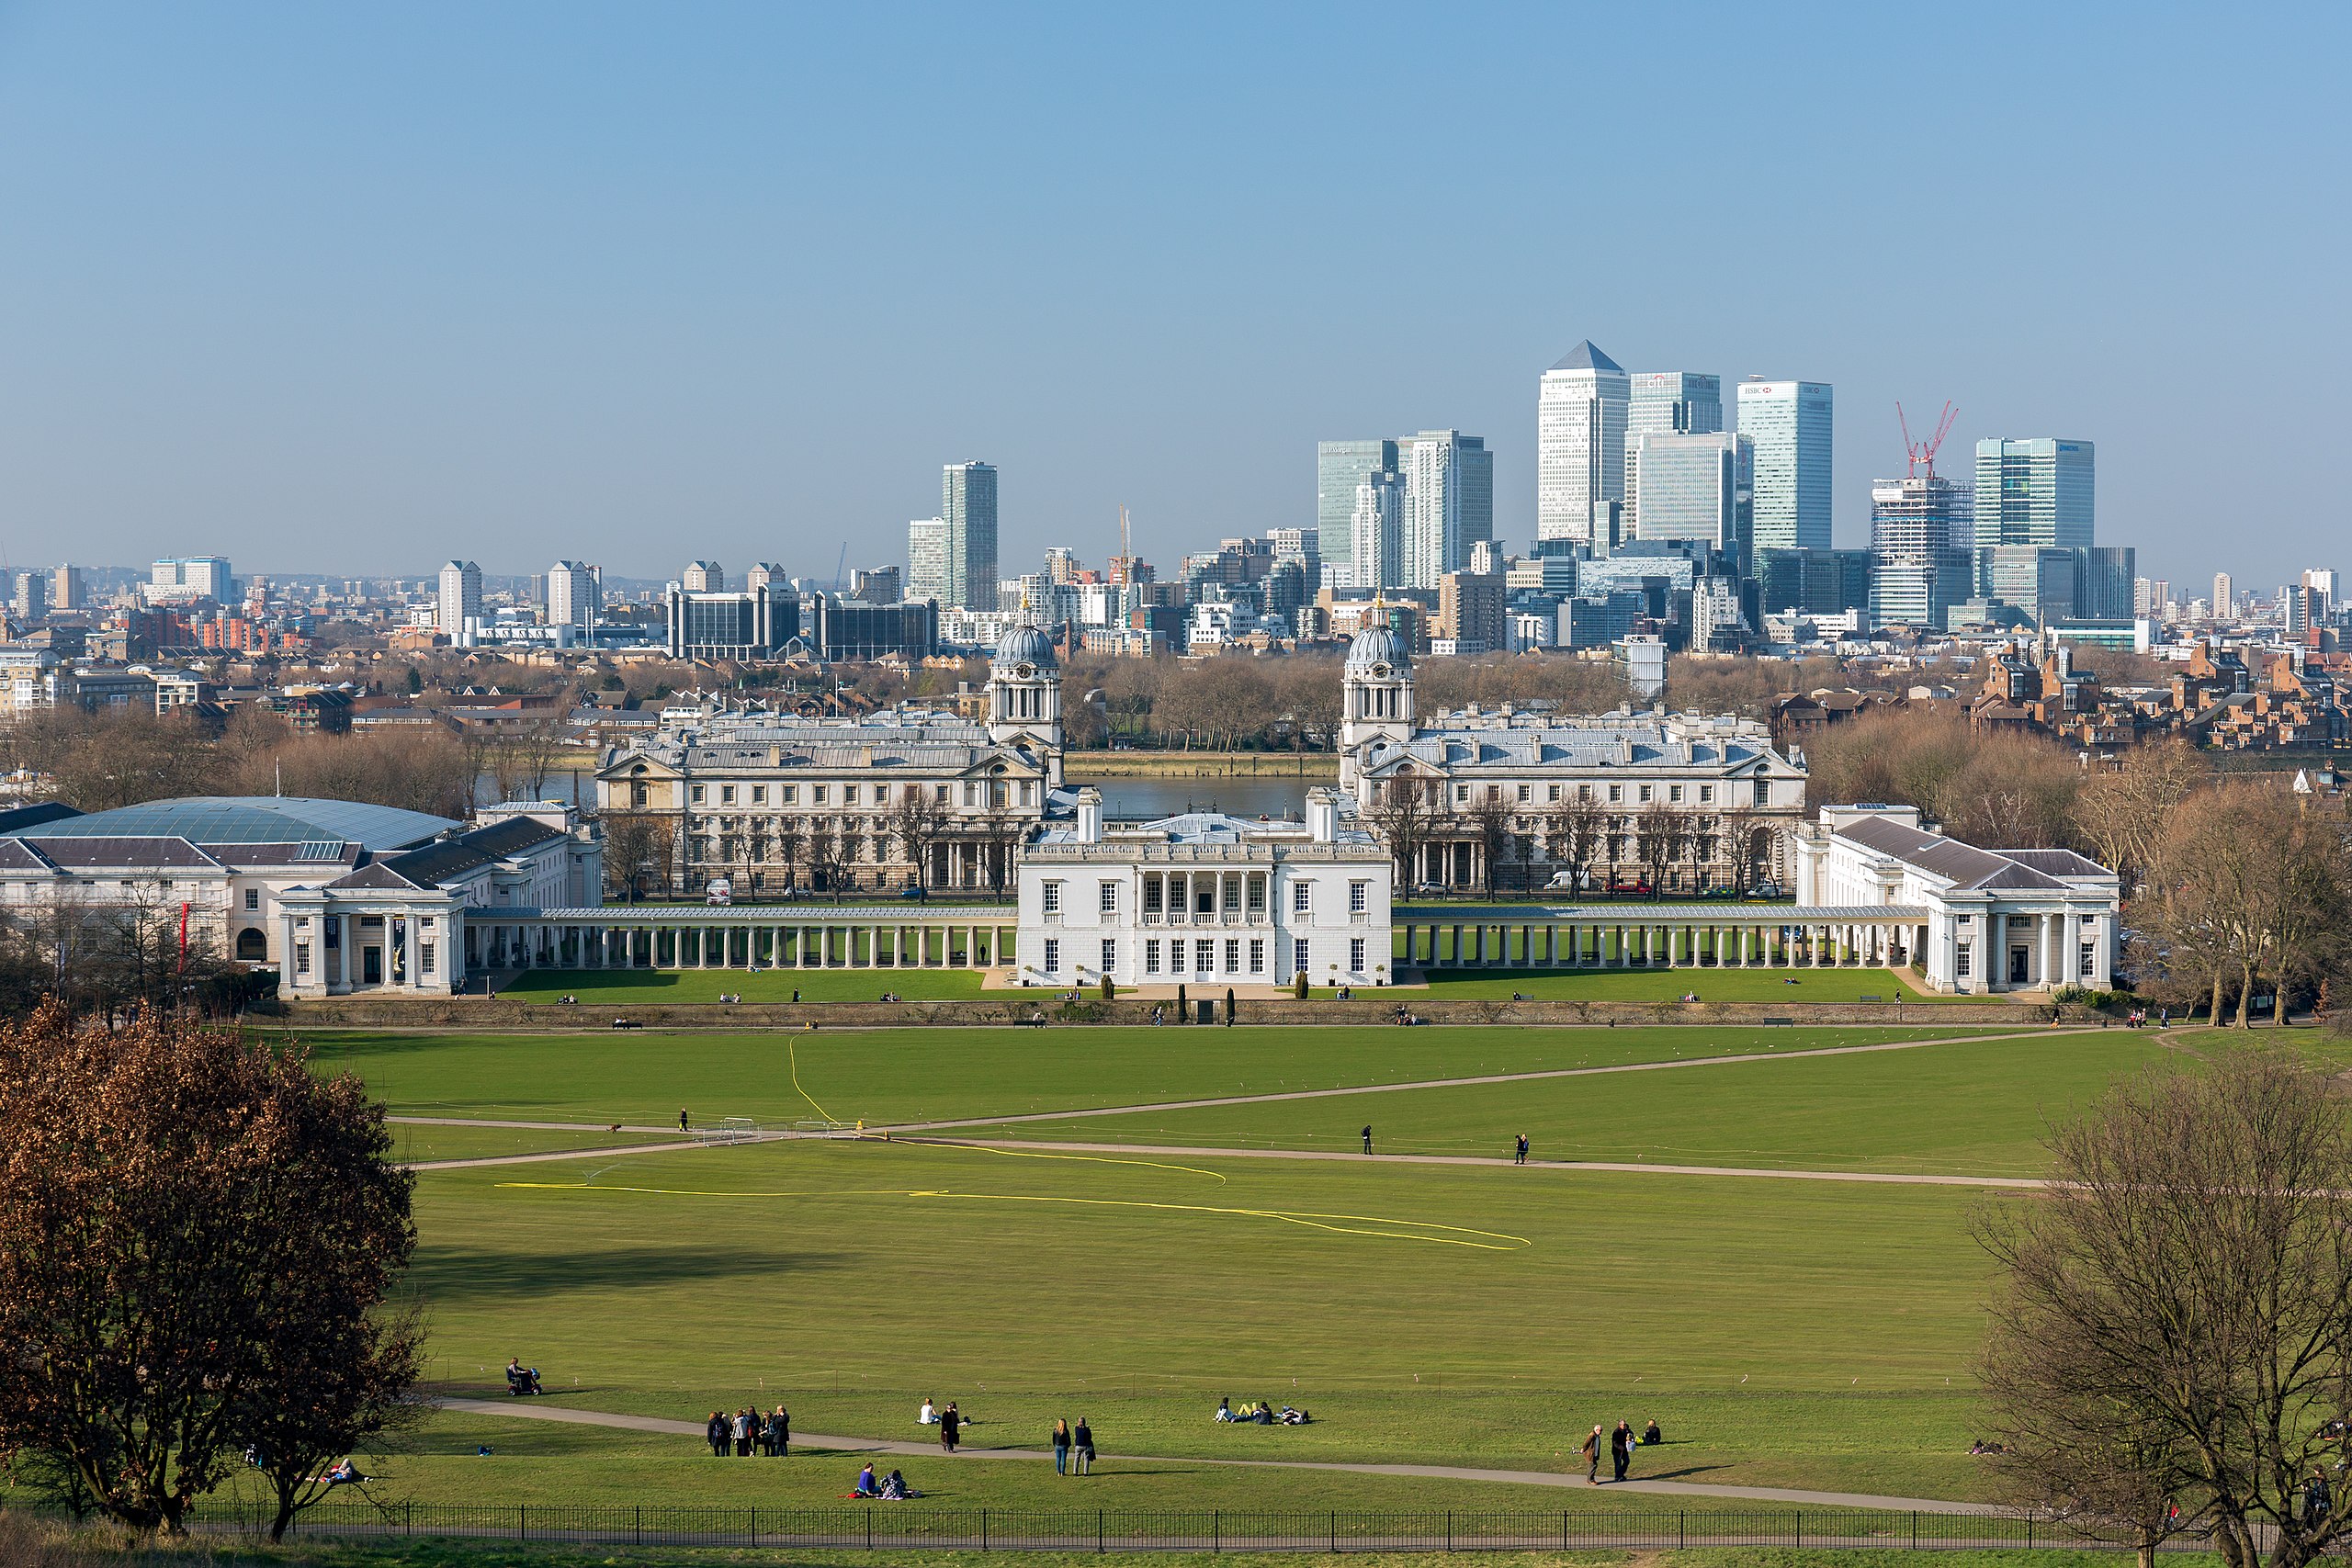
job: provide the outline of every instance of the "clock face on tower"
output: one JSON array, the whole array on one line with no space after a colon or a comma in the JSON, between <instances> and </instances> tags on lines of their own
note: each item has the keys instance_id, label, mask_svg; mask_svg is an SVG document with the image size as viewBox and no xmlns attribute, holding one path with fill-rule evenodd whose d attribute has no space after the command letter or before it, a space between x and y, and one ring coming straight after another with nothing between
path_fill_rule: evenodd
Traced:
<instances>
[{"instance_id":1,"label":"clock face on tower","mask_svg":"<svg viewBox=\"0 0 2352 1568\"><path fill-rule=\"evenodd\" d=\"M1378 663L1372 667L1371 673L1377 679L1388 679L1391 672L1389 666L1384 663Z\"/></svg>"},{"instance_id":2,"label":"clock face on tower","mask_svg":"<svg viewBox=\"0 0 2352 1568\"><path fill-rule=\"evenodd\" d=\"M1035 669L1032 664L1023 663L1016 666L1013 672L1016 678L1026 681L1035 678Z\"/></svg>"}]
</instances>

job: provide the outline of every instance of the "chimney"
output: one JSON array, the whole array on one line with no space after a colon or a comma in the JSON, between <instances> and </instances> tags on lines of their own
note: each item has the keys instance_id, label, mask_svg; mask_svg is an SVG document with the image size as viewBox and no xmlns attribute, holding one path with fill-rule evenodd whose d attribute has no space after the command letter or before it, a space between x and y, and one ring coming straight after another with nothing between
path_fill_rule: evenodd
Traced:
<instances>
[{"instance_id":1,"label":"chimney","mask_svg":"<svg viewBox=\"0 0 2352 1568\"><path fill-rule=\"evenodd\" d=\"M1309 792L1306 798L1306 814L1311 838L1316 843L1328 844L1336 842L1339 813L1339 805L1336 792L1328 787L1319 787Z\"/></svg>"},{"instance_id":2,"label":"chimney","mask_svg":"<svg viewBox=\"0 0 2352 1568\"><path fill-rule=\"evenodd\" d=\"M1098 788L1087 787L1078 793L1077 842L1092 845L1101 843L1102 835L1102 795Z\"/></svg>"}]
</instances>

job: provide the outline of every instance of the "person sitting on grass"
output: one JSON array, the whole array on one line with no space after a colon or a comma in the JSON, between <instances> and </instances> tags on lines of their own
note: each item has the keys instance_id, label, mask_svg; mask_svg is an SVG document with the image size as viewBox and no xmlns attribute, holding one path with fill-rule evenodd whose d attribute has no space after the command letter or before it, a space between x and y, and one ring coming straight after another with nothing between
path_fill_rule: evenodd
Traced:
<instances>
[{"instance_id":1,"label":"person sitting on grass","mask_svg":"<svg viewBox=\"0 0 2352 1568\"><path fill-rule=\"evenodd\" d=\"M868 1462L860 1472L853 1495L863 1498L878 1497L880 1494L872 1464Z\"/></svg>"},{"instance_id":2,"label":"person sitting on grass","mask_svg":"<svg viewBox=\"0 0 2352 1568\"><path fill-rule=\"evenodd\" d=\"M1656 1446L1663 1442L1662 1432L1654 1417L1648 1419L1640 1439L1642 1446Z\"/></svg>"},{"instance_id":3,"label":"person sitting on grass","mask_svg":"<svg viewBox=\"0 0 2352 1568\"><path fill-rule=\"evenodd\" d=\"M1221 1423L1231 1423L1235 1421L1235 1415L1230 1405L1229 1397L1221 1397L1219 1404L1213 1417L1215 1421Z\"/></svg>"},{"instance_id":4,"label":"person sitting on grass","mask_svg":"<svg viewBox=\"0 0 2352 1568\"><path fill-rule=\"evenodd\" d=\"M323 1472L316 1479L331 1490L335 1487L349 1484L354 1485L363 1483L370 1478L359 1472L348 1457Z\"/></svg>"},{"instance_id":5,"label":"person sitting on grass","mask_svg":"<svg viewBox=\"0 0 2352 1568\"><path fill-rule=\"evenodd\" d=\"M907 1500L923 1495L907 1485L899 1471L894 1469L884 1483L879 1495L884 1500Z\"/></svg>"}]
</instances>

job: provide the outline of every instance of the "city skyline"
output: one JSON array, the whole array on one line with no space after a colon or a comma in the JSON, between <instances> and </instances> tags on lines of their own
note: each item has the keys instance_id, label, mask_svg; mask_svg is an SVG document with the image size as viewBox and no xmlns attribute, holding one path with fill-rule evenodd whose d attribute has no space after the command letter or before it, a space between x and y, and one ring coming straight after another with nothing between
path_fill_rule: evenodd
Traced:
<instances>
[{"instance_id":1,"label":"city skyline","mask_svg":"<svg viewBox=\"0 0 2352 1568\"><path fill-rule=\"evenodd\" d=\"M935 510L939 466L980 451L1006 476L1001 558L1024 562L1056 543L1107 556L1123 503L1147 558L1319 521L1304 452L1353 432L1462 429L1493 453L1496 536L1523 548L1536 535L1537 427L1525 385L1580 338L1606 344L1621 364L1835 385L1835 545L1867 543L1871 485L1902 455L1893 400L1957 402L1962 439L2064 431L2100 446L2102 536L2135 542L2149 572L2282 582L2325 552L2345 522L2300 455L2325 436L2324 400L2184 400L2165 390L2184 338L2216 385L2258 386L2282 363L2338 358L2352 333L2332 291L2218 287L2247 265L2232 235L2258 230L2291 280L2334 248L2345 221L2258 149L2325 141L2324 73L2346 17L2317 9L2297 29L2202 39L2082 12L2034 19L2046 48L2010 61L1997 19L1959 32L1923 77L1895 40L1841 25L1731 18L1693 45L1639 17L1507 11L1464 37L1423 39L1403 12L1344 13L1365 49L1410 43L1424 88L1378 128L1343 112L1344 84L1302 70L1338 12L1245 17L1250 49L1212 47L1216 29L1074 12L1054 28L714 7L675 16L515 8L480 16L458 51L432 14L254 6L119 27L103 9L13 9L0 62L0 197L19 220L0 283L24 308L0 348L7 462L0 543L12 569L59 552L127 563L205 547L277 571L393 572L458 555L597 560L620 576L662 578L682 555L773 560L814 575ZM1595 112L1629 117L1663 89L1723 108L1644 136L1619 164L1593 173L1555 157L1539 62L1568 33L1613 62ZM1399 186L1442 171L1467 223L1396 228L1373 247L1299 172L1342 159L1381 165ZM1729 135L1758 73L1830 107L1767 139ZM1873 244L1899 199L1941 202L1936 247ZM1443 332L1396 332L1398 304L1442 298ZM1702 163L1718 172L1706 204L1657 176ZM1924 129L1917 147L1853 133L1889 117ZM1594 199L1625 243L1577 243ZM2030 163L2067 172L2040 186L1981 175ZM2208 220L2184 231L2169 217L2195 192ZM1003 84L976 117L957 83ZM2216 536L2216 494L2250 522ZM959 238L953 266L932 258L942 225Z\"/></svg>"}]
</instances>

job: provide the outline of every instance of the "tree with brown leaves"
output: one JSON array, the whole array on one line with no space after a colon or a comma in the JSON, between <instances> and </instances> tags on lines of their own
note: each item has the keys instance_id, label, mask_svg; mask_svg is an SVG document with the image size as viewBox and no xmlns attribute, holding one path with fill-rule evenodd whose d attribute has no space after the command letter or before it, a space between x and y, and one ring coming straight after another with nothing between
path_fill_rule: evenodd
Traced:
<instances>
[{"instance_id":1,"label":"tree with brown leaves","mask_svg":"<svg viewBox=\"0 0 2352 1568\"><path fill-rule=\"evenodd\" d=\"M2266 1534L2271 1568L2295 1568L2352 1538L2352 1493L2336 1471L2348 1453L2341 1420L2352 1407L2352 1105L2331 1077L2280 1052L2231 1051L2203 1071L2152 1074L2110 1093L2085 1120L2052 1132L2049 1189L2008 1201L1980 1223L1979 1235L2001 1269L1981 1371L2002 1449L1996 1470L2011 1499L2086 1534L2128 1537L2146 1562L2168 1534L2209 1531L2229 1568L2256 1568ZM2331 1479L2333 1498L2315 1509L2304 1488L2316 1469Z\"/></svg>"},{"instance_id":2,"label":"tree with brown leaves","mask_svg":"<svg viewBox=\"0 0 2352 1568\"><path fill-rule=\"evenodd\" d=\"M394 1165L382 1111L355 1077L317 1078L301 1059L180 1016L141 1012L119 1030L95 1027L52 1002L0 1030L0 1460L34 1453L71 1475L95 1506L135 1529L183 1532L194 1500L220 1483L253 1446L278 1496L277 1529L322 1492L309 1477L394 1417L417 1373L421 1334L414 1314L386 1307L414 1244L409 1173Z\"/></svg>"}]
</instances>

